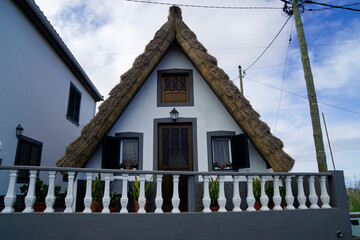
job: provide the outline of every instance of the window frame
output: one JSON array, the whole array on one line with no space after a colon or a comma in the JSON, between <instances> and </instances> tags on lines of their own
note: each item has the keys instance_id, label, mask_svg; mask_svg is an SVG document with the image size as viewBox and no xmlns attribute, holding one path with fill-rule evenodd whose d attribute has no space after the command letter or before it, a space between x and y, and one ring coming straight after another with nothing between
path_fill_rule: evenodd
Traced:
<instances>
[{"instance_id":1,"label":"window frame","mask_svg":"<svg viewBox=\"0 0 360 240\"><path fill-rule=\"evenodd\" d=\"M41 158L42 154L43 143L34 139L22 135L18 137L18 139L17 148L15 158L14 165L34 166L40 166L41 162ZM27 164L20 164L20 159L21 147L23 143L26 143L31 145L32 148L34 146L39 148L39 155L37 160L36 165L30 165L30 157L28 157L27 162ZM27 183L29 180L29 171L27 170L18 170L21 171L26 172L27 177L21 177L19 171L19 175L17 179L17 183ZM29 155L31 155L31 151L30 150Z\"/></svg>"},{"instance_id":2,"label":"window frame","mask_svg":"<svg viewBox=\"0 0 360 240\"><path fill-rule=\"evenodd\" d=\"M166 70L161 70L157 71L157 107L182 106L194 106L194 101L193 80L193 70L191 69L168 69ZM189 102L171 102L167 103L163 102L162 95L163 97L163 87L162 80L163 76L167 75L167 74L171 75L175 75L177 74L182 75L187 74L188 76L188 94Z\"/></svg>"},{"instance_id":3,"label":"window frame","mask_svg":"<svg viewBox=\"0 0 360 240\"><path fill-rule=\"evenodd\" d=\"M68 98L68 102L66 114L66 118L71 122L77 126L79 126L80 117L81 103L82 94L80 90L71 82L70 83L69 94ZM72 89L75 93L75 98L74 102L71 102ZM71 116L69 113L71 109L72 106L73 108L73 110ZM76 99L77 95L79 97L79 101L77 104ZM77 119L76 117L77 115Z\"/></svg>"},{"instance_id":4,"label":"window frame","mask_svg":"<svg viewBox=\"0 0 360 240\"><path fill-rule=\"evenodd\" d=\"M213 131L211 132L207 132L207 138L208 166L208 170L211 171L219 171L217 170L226 171L236 171L233 169L214 169L213 164L213 147L212 140L218 138L225 138L229 139L229 156L232 161L231 141L231 137L235 136L235 132L233 131Z\"/></svg>"},{"instance_id":5,"label":"window frame","mask_svg":"<svg viewBox=\"0 0 360 240\"><path fill-rule=\"evenodd\" d=\"M118 162L118 166L119 166L121 162L120 161L121 157L120 154L120 148L121 140L135 139L138 140L138 165L137 169L139 170L143 170L143 133L133 132L123 132L121 133L116 133L115 136L116 137L108 136L107 137L111 138L118 143L118 152L116 156ZM108 152L107 154L106 142L106 138L103 145L102 161L101 168L105 168L105 166L112 165L106 162L110 160L108 159L112 157L107 157ZM116 169L120 169L119 167L117 168L113 168Z\"/></svg>"}]
</instances>

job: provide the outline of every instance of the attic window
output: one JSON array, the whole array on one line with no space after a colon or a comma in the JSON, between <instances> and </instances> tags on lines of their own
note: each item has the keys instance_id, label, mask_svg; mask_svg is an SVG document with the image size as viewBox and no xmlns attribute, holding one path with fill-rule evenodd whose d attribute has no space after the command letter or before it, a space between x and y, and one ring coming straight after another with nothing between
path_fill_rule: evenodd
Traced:
<instances>
[{"instance_id":1,"label":"attic window","mask_svg":"<svg viewBox=\"0 0 360 240\"><path fill-rule=\"evenodd\" d=\"M176 69L172 70L168 70L158 71L158 106L193 106L192 74L192 70L181 70Z\"/></svg>"},{"instance_id":2,"label":"attic window","mask_svg":"<svg viewBox=\"0 0 360 240\"><path fill-rule=\"evenodd\" d=\"M187 74L168 74L170 75L166 75L162 76L162 102L165 103L188 103L189 101L189 78Z\"/></svg>"}]
</instances>

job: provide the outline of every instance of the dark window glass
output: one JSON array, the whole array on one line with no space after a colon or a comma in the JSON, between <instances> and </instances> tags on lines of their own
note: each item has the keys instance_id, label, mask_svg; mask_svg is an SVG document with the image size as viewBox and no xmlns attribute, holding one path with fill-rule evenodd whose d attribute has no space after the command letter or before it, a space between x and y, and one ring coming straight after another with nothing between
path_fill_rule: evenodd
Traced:
<instances>
[{"instance_id":1,"label":"dark window glass","mask_svg":"<svg viewBox=\"0 0 360 240\"><path fill-rule=\"evenodd\" d=\"M67 118L72 121L76 123L80 122L79 121L80 106L81 100L81 95L80 91L76 89L76 87L72 84L70 85L69 98L67 112Z\"/></svg>"},{"instance_id":2,"label":"dark window glass","mask_svg":"<svg viewBox=\"0 0 360 240\"><path fill-rule=\"evenodd\" d=\"M18 139L18 143L16 156L15 161L15 165L36 166L40 166L41 155L42 149L42 143L27 137L22 136ZM18 182L22 183L24 182L28 182L29 180L29 171L27 170L21 170L19 171L18 172Z\"/></svg>"}]
</instances>

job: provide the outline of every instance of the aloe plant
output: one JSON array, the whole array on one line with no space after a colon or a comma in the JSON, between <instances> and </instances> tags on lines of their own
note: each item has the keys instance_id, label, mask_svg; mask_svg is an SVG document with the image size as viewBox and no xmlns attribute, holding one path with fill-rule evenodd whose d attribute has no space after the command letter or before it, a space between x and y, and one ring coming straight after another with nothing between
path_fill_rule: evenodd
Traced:
<instances>
[{"instance_id":1,"label":"aloe plant","mask_svg":"<svg viewBox=\"0 0 360 240\"><path fill-rule=\"evenodd\" d=\"M92 183L92 189L91 187L92 193L92 199L94 202L98 202L101 206L102 205L103 191L101 181L100 173L99 172L98 177L95 177L95 179Z\"/></svg>"},{"instance_id":2,"label":"aloe plant","mask_svg":"<svg viewBox=\"0 0 360 240\"><path fill-rule=\"evenodd\" d=\"M260 202L261 190L261 185L260 180L261 179L253 177L253 194L256 202Z\"/></svg>"},{"instance_id":3,"label":"aloe plant","mask_svg":"<svg viewBox=\"0 0 360 240\"><path fill-rule=\"evenodd\" d=\"M138 200L140 191L140 181L138 181L137 177L135 174L135 179L136 180L132 181L132 191L130 193L131 196L133 196L134 200ZM154 175L152 175L149 181L145 180L145 197L147 200L149 196L152 189L154 185L151 183L153 176Z\"/></svg>"}]
</instances>

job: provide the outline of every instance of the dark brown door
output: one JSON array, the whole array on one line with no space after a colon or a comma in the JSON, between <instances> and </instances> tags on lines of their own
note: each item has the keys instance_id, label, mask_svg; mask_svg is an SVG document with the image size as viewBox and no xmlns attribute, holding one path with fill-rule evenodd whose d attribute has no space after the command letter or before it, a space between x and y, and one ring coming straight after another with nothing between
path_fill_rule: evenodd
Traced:
<instances>
[{"instance_id":1,"label":"dark brown door","mask_svg":"<svg viewBox=\"0 0 360 240\"><path fill-rule=\"evenodd\" d=\"M193 165L192 134L192 124L160 124L158 129L159 141L159 155L159 170L176 171L193 171ZM171 175L164 175L162 187L163 197L163 211L171 211L172 207L171 201L173 192L173 183ZM188 176L180 176L179 183L180 206L179 207L180 211L187 211L188 207Z\"/></svg>"}]
</instances>

